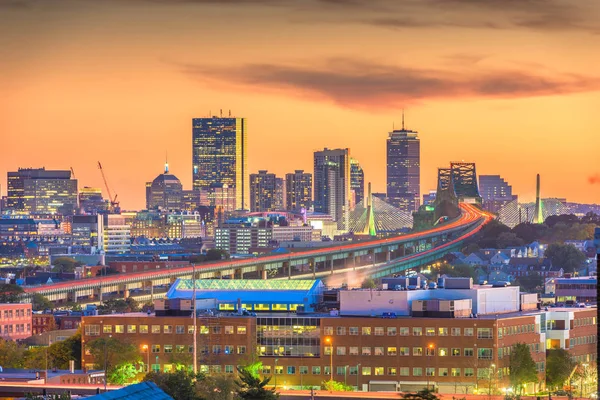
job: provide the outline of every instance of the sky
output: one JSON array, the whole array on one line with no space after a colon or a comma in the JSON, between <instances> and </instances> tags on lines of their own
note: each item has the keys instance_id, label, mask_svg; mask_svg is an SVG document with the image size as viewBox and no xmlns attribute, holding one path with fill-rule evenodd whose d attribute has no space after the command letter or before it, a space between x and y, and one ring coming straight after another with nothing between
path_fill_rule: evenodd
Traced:
<instances>
[{"instance_id":1,"label":"sky","mask_svg":"<svg viewBox=\"0 0 600 400\"><path fill-rule=\"evenodd\" d=\"M0 0L0 183L6 195L6 172L22 167L73 168L80 186L104 187L96 161L101 161L113 193L117 193L123 209L142 209L145 204L145 184L162 172L165 158L185 189L191 189L191 118L220 114L248 118L248 162L250 173L265 169L280 176L300 168L312 172L312 152L325 148L347 148L361 164L376 193L385 191L385 151L388 132L400 126L404 108L406 128L418 131L421 141L421 193L436 189L437 167L447 167L451 161L475 161L478 174L500 174L524 202L534 200L536 173L541 174L542 197L561 197L573 202L600 203L600 4L595 0L79 0Z\"/></svg>"}]
</instances>

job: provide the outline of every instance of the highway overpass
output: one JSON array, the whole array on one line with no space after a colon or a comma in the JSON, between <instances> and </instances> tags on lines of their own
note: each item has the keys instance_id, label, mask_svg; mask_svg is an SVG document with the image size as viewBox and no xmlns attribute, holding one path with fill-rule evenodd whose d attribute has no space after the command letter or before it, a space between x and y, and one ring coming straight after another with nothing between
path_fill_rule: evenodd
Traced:
<instances>
[{"instance_id":1,"label":"highway overpass","mask_svg":"<svg viewBox=\"0 0 600 400\"><path fill-rule=\"evenodd\" d=\"M100 302L110 297L125 298L131 296L141 301L147 301L163 296L168 286L178 278L191 278L194 270L198 279L230 278L241 279L293 279L297 277L323 277L340 271L356 269L366 270L371 277L379 277L402 271L432 262L439 259L449 252L459 250L464 242L493 217L470 204L460 204L460 215L452 220L426 231L382 239L369 240L344 244L336 243L330 247L314 249L298 252L235 260L227 260L190 266L151 271L111 275L25 288L24 301L29 301L34 293L42 294L52 301Z\"/></svg>"}]
</instances>

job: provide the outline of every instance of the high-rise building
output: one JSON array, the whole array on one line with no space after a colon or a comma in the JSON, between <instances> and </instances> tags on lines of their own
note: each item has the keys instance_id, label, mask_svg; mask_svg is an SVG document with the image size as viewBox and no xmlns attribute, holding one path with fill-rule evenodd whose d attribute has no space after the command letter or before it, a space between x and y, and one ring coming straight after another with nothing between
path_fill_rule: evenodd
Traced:
<instances>
[{"instance_id":1,"label":"high-rise building","mask_svg":"<svg viewBox=\"0 0 600 400\"><path fill-rule=\"evenodd\" d=\"M484 209L491 212L498 213L503 206L518 198L512 194L512 187L502 178L498 175L479 175L479 190L481 197L482 195Z\"/></svg>"},{"instance_id":2,"label":"high-rise building","mask_svg":"<svg viewBox=\"0 0 600 400\"><path fill-rule=\"evenodd\" d=\"M418 137L418 132L410 130L404 129L404 117L403 120L402 129L390 132L387 141L387 193L388 201L397 207L403 210L412 212L417 210L420 204L420 141Z\"/></svg>"},{"instance_id":3,"label":"high-rise building","mask_svg":"<svg viewBox=\"0 0 600 400\"><path fill-rule=\"evenodd\" d=\"M354 194L354 205L363 205L364 199L364 188L365 190L364 181L364 173L362 168L356 159L352 158L350 160L351 188Z\"/></svg>"},{"instance_id":4,"label":"high-rise building","mask_svg":"<svg viewBox=\"0 0 600 400\"><path fill-rule=\"evenodd\" d=\"M165 164L165 172L156 177L151 184L146 183L146 209L180 210L182 206L183 189L181 183L177 177L169 173L168 164Z\"/></svg>"},{"instance_id":5,"label":"high-rise building","mask_svg":"<svg viewBox=\"0 0 600 400\"><path fill-rule=\"evenodd\" d=\"M350 198L350 164L349 149L339 149L331 150L326 148L322 151L318 151L314 153L314 211L331 215L337 223L339 231L347 229L349 212Z\"/></svg>"},{"instance_id":6,"label":"high-rise building","mask_svg":"<svg viewBox=\"0 0 600 400\"><path fill-rule=\"evenodd\" d=\"M293 211L298 211L302 209L309 210L312 206L312 176L310 173L306 173L302 170L296 170L295 172L286 174L285 183L285 195L286 199L285 204L285 209Z\"/></svg>"},{"instance_id":7,"label":"high-rise building","mask_svg":"<svg viewBox=\"0 0 600 400\"><path fill-rule=\"evenodd\" d=\"M58 214L69 215L74 213L77 208L78 199L77 184L77 179L71 179L71 171L65 170L45 170L45 168L35 169L26 168L26 169L19 168L17 172L8 172L8 188L7 209L25 211L34 214Z\"/></svg>"},{"instance_id":8,"label":"high-rise building","mask_svg":"<svg viewBox=\"0 0 600 400\"><path fill-rule=\"evenodd\" d=\"M73 217L71 226L72 234L72 252L79 252L89 254L93 254L100 253L104 247L104 217L101 215L77 215Z\"/></svg>"},{"instance_id":9,"label":"high-rise building","mask_svg":"<svg viewBox=\"0 0 600 400\"><path fill-rule=\"evenodd\" d=\"M276 177L275 180L275 199L274 204L275 210L284 210L285 208L285 189L284 180L285 179Z\"/></svg>"},{"instance_id":10,"label":"high-rise building","mask_svg":"<svg viewBox=\"0 0 600 400\"><path fill-rule=\"evenodd\" d=\"M266 170L260 170L258 174L250 174L250 208L251 212L273 211L276 210L276 199L277 185L276 181L277 179L274 173L270 173Z\"/></svg>"},{"instance_id":11,"label":"high-rise building","mask_svg":"<svg viewBox=\"0 0 600 400\"><path fill-rule=\"evenodd\" d=\"M103 223L104 243L103 248L107 254L120 254L129 252L131 244L130 241L131 226L126 223L125 216L118 214L103 214L104 219Z\"/></svg>"},{"instance_id":12,"label":"high-rise building","mask_svg":"<svg viewBox=\"0 0 600 400\"><path fill-rule=\"evenodd\" d=\"M185 211L192 212L197 211L202 204L201 201L201 194L199 191L191 190L182 190L182 204L181 209Z\"/></svg>"},{"instance_id":13,"label":"high-rise building","mask_svg":"<svg viewBox=\"0 0 600 400\"><path fill-rule=\"evenodd\" d=\"M193 154L192 158L193 172L193 186L194 190L208 191L214 184L223 185L236 190L236 209L248 209L249 179L247 165L247 130L245 118L223 118L214 116L209 118L193 118L192 123Z\"/></svg>"},{"instance_id":14,"label":"high-rise building","mask_svg":"<svg viewBox=\"0 0 600 400\"><path fill-rule=\"evenodd\" d=\"M79 190L79 212L84 214L93 215L102 212L108 211L109 207L109 202L103 198L102 193L100 188L85 187Z\"/></svg>"}]
</instances>

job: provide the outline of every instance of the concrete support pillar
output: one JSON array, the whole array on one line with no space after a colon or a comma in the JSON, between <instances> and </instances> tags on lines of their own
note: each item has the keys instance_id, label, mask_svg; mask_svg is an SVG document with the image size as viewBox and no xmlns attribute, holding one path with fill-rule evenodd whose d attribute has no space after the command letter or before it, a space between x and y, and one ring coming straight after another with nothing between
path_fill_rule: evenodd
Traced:
<instances>
[{"instance_id":1,"label":"concrete support pillar","mask_svg":"<svg viewBox=\"0 0 600 400\"><path fill-rule=\"evenodd\" d=\"M265 269L261 270L261 278L264 280L268 279L267 278L267 271L268 270Z\"/></svg>"},{"instance_id":2,"label":"concrete support pillar","mask_svg":"<svg viewBox=\"0 0 600 400\"><path fill-rule=\"evenodd\" d=\"M331 274L333 274L334 270L334 261L333 257L328 261L330 262L330 266Z\"/></svg>"},{"instance_id":3,"label":"concrete support pillar","mask_svg":"<svg viewBox=\"0 0 600 400\"><path fill-rule=\"evenodd\" d=\"M78 292L74 291L70 293L70 301L74 302L75 303L76 303L78 299L77 293Z\"/></svg>"},{"instance_id":4,"label":"concrete support pillar","mask_svg":"<svg viewBox=\"0 0 600 400\"><path fill-rule=\"evenodd\" d=\"M310 262L313 275L313 279L316 279L316 263L314 259L311 259Z\"/></svg>"},{"instance_id":5,"label":"concrete support pillar","mask_svg":"<svg viewBox=\"0 0 600 400\"><path fill-rule=\"evenodd\" d=\"M292 263L288 263L288 279L291 279L292 273L292 268L293 268L291 264Z\"/></svg>"},{"instance_id":6,"label":"concrete support pillar","mask_svg":"<svg viewBox=\"0 0 600 400\"><path fill-rule=\"evenodd\" d=\"M385 254L386 256L386 262L392 261L391 260L391 251L387 250Z\"/></svg>"},{"instance_id":7,"label":"concrete support pillar","mask_svg":"<svg viewBox=\"0 0 600 400\"><path fill-rule=\"evenodd\" d=\"M99 302L103 303L103 289L101 286L98 291L99 295L98 293L98 298Z\"/></svg>"},{"instance_id":8,"label":"concrete support pillar","mask_svg":"<svg viewBox=\"0 0 600 400\"><path fill-rule=\"evenodd\" d=\"M150 280L150 299L152 303L154 299L154 286L152 282Z\"/></svg>"},{"instance_id":9,"label":"concrete support pillar","mask_svg":"<svg viewBox=\"0 0 600 400\"><path fill-rule=\"evenodd\" d=\"M130 296L130 292L128 288L125 285L123 292L123 298L126 299Z\"/></svg>"},{"instance_id":10,"label":"concrete support pillar","mask_svg":"<svg viewBox=\"0 0 600 400\"><path fill-rule=\"evenodd\" d=\"M359 262L360 258L359 256L354 256L353 259L353 269L356 270L356 268Z\"/></svg>"}]
</instances>

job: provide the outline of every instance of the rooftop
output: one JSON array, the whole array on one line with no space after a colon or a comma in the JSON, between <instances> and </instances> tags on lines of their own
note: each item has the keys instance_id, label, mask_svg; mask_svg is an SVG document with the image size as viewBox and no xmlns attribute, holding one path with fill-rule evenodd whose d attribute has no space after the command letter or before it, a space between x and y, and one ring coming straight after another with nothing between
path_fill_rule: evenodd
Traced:
<instances>
[{"instance_id":1,"label":"rooftop","mask_svg":"<svg viewBox=\"0 0 600 400\"><path fill-rule=\"evenodd\" d=\"M135 400L172 400L173 398L160 389L154 382L143 382L141 383L127 386L120 389L104 393L89 397L86 399L93 400L116 400L120 399Z\"/></svg>"}]
</instances>

